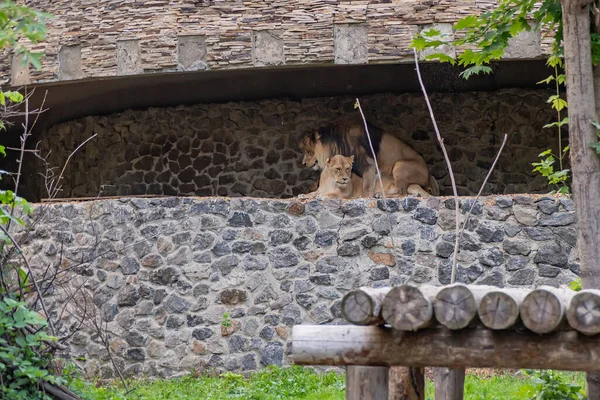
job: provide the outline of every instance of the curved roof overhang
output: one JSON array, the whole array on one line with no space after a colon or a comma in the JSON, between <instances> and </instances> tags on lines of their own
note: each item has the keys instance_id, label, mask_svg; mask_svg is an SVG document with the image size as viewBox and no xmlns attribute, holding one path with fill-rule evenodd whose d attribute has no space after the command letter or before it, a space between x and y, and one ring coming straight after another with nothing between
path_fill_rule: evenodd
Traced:
<instances>
[{"instance_id":1,"label":"curved roof overhang","mask_svg":"<svg viewBox=\"0 0 600 400\"><path fill-rule=\"evenodd\" d=\"M31 99L30 108L38 107L47 92L45 107L49 110L42 114L36 127L36 133L54 124L91 115L103 115L131 109L236 101L253 101L271 98L299 99L309 97L352 95L363 95L386 92L400 93L420 91L414 64L395 64L313 66L309 65L288 67L238 69L192 72L179 72L96 78L28 85L27 90L36 89ZM551 73L542 60L500 61L493 66L493 73L464 80L458 75L462 69L451 65L432 62L420 64L423 78L428 92L488 91L506 88L544 88L536 83L545 78ZM13 139L21 132L20 121L15 121L14 126L8 130Z\"/></svg>"}]
</instances>

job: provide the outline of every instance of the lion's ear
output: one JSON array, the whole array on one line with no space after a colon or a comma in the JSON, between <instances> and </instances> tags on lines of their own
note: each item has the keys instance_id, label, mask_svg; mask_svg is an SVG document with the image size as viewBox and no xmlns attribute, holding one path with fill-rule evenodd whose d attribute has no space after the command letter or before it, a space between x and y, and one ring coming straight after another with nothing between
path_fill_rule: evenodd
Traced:
<instances>
[{"instance_id":1,"label":"lion's ear","mask_svg":"<svg viewBox=\"0 0 600 400\"><path fill-rule=\"evenodd\" d=\"M350 158L350 162L353 164L355 157L356 156L352 155L348 158Z\"/></svg>"},{"instance_id":2,"label":"lion's ear","mask_svg":"<svg viewBox=\"0 0 600 400\"><path fill-rule=\"evenodd\" d=\"M315 131L315 140L320 140L321 138L321 134L317 131Z\"/></svg>"},{"instance_id":3,"label":"lion's ear","mask_svg":"<svg viewBox=\"0 0 600 400\"><path fill-rule=\"evenodd\" d=\"M331 158L327 158L326 160L326 164L329 165L331 165Z\"/></svg>"}]
</instances>

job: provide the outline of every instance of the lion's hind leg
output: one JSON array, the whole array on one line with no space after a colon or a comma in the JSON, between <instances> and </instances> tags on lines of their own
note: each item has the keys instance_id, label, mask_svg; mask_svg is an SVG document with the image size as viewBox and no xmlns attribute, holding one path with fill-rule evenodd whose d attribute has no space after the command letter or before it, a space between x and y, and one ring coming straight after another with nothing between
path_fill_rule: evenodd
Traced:
<instances>
[{"instance_id":1,"label":"lion's hind leg","mask_svg":"<svg viewBox=\"0 0 600 400\"><path fill-rule=\"evenodd\" d=\"M420 185L416 184L412 184L408 186L407 191L408 195L418 196L423 198L427 198L431 197L430 193L423 189Z\"/></svg>"},{"instance_id":2,"label":"lion's hind leg","mask_svg":"<svg viewBox=\"0 0 600 400\"><path fill-rule=\"evenodd\" d=\"M417 161L398 161L394 164L393 171L393 179L399 196L405 196L409 194L408 189L412 184L416 184L424 192L425 192L422 188L429 183L429 174L427 168Z\"/></svg>"}]
</instances>

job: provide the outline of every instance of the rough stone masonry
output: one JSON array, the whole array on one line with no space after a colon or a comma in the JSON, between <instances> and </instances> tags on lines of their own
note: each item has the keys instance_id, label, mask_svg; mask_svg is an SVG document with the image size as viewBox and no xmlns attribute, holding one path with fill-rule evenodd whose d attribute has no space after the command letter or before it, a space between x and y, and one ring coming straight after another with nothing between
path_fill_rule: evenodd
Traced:
<instances>
[{"instance_id":1,"label":"rough stone masonry","mask_svg":"<svg viewBox=\"0 0 600 400\"><path fill-rule=\"evenodd\" d=\"M340 300L347 291L362 286L380 287L410 282L417 284L449 284L454 235L454 199L434 198L423 200L412 198L388 200L389 215L380 199L309 201L238 198L171 198L131 198L37 205L34 217L44 215L26 240L25 251L40 275L50 264L64 272L64 278L50 284L48 303L62 336L78 328L77 310L84 302L69 306L70 313L59 313L70 294L82 287L87 296L87 308L106 321L111 353L124 375L177 376L196 370L252 371L267 365L289 365L291 326L298 324L341 324ZM573 202L567 197L516 195L483 198L476 203L461 245L457 278L459 282L515 287L568 283L577 277L579 269L575 247L576 233ZM115 377L106 349L93 329L85 324L71 338L69 356L81 361L89 376ZM461 198L463 216L474 199ZM390 231L396 247L391 246Z\"/></svg>"},{"instance_id":2,"label":"rough stone masonry","mask_svg":"<svg viewBox=\"0 0 600 400\"><path fill-rule=\"evenodd\" d=\"M241 196L285 198L308 192L310 186L318 180L319 173L301 165L302 153L298 147L300 135L327 124L336 118L354 113L354 96L304 99L300 101L276 99L253 102L235 102L129 111L105 116L92 116L55 125L41 135L41 148L51 166L62 166L71 151L96 132L98 136L74 156L62 179L60 197L154 194L158 195ZM532 163L539 159L538 154L547 149L556 147L556 137L542 126L554 122L555 116L546 101L551 92L544 90L509 89L490 92L452 93L435 93L430 95L437 122L445 138L460 195L473 195L477 193L496 155L505 132L510 137L484 193L542 193L547 191L547 179L532 171ZM440 185L442 195L452 193L447 167L439 150L424 99L420 94L396 94L387 93L360 97L369 121L404 140L422 154ZM41 162L37 167L32 164L30 168L32 179L28 179L29 198L46 197L38 191L45 185L41 177L47 166Z\"/></svg>"}]
</instances>

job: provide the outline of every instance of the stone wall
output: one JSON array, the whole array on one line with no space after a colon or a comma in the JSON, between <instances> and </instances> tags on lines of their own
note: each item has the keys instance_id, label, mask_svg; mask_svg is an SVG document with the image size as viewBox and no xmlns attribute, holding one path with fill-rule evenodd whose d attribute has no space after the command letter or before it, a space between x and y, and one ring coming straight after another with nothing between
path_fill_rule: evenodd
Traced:
<instances>
[{"instance_id":1,"label":"stone wall","mask_svg":"<svg viewBox=\"0 0 600 400\"><path fill-rule=\"evenodd\" d=\"M295 100L271 100L130 111L106 116L93 116L56 125L41 136L43 154L50 153L49 165L63 165L69 153L95 132L99 137L90 142L73 158L62 183L63 187L60 197L143 194L288 197L303 193L318 179L318 174L301 165L302 155L298 148L298 135L329 123L334 118L356 112L352 96ZM438 123L449 150L461 195L476 194L499 147L504 133L509 133L509 140L485 193L537 193L548 191L545 179L532 172L531 163L537 160L540 152L557 146L555 134L542 126L554 121L555 116L546 102L549 92L541 90L503 90L494 92L442 93L431 94L431 99ZM368 120L405 140L423 155L433 174L440 182L442 193L451 194L450 182L442 155L434 136L430 118L423 97L417 94L380 94L361 98ZM33 174L39 181L29 181L31 196L38 199L43 185L38 174ZM37 172L44 172L46 167L40 164Z\"/></svg>"},{"instance_id":2,"label":"stone wall","mask_svg":"<svg viewBox=\"0 0 600 400\"><path fill-rule=\"evenodd\" d=\"M27 5L53 14L55 18L50 19L47 40L35 46L34 50L45 54L41 71L30 71L22 67L19 57L14 59L12 65L2 65L1 84L11 79L13 85L95 77L177 71L189 71L308 64L355 64L412 61L411 38L423 28L435 27L453 37L452 24L466 15L477 15L496 4L495 0L357 0L187 0L121 1L89 0L81 3L68 0L31 0ZM513 40L503 59L530 59L547 55L554 33L530 31ZM443 49L454 56L456 49Z\"/></svg>"},{"instance_id":3,"label":"stone wall","mask_svg":"<svg viewBox=\"0 0 600 400\"><path fill-rule=\"evenodd\" d=\"M382 212L383 202L372 200L298 202L289 200L167 198L153 199L125 198L78 203L36 205L36 215L44 215L23 247L37 273L57 267L62 271L60 278L49 285L48 305L55 318L68 295L83 287L89 294L89 304L76 297L78 306L107 319L111 350L126 376L141 375L172 376L212 368L240 371L254 370L268 364L289 364L291 326L298 324L340 324L340 300L348 290L362 286L381 287L409 282L417 284L449 284L454 234L454 200L442 198L388 200L389 214ZM513 287L568 283L578 275L573 202L567 197L523 196L484 197L476 204L461 245L457 280L461 282ZM71 338L71 356L83 361L87 374L114 378L110 359L97 337L86 325ZM79 315L74 305L55 323L63 336L80 325L72 315ZM225 313L229 313L231 328L221 326ZM462 199L462 215L474 200ZM395 247L391 246L390 225Z\"/></svg>"}]
</instances>

